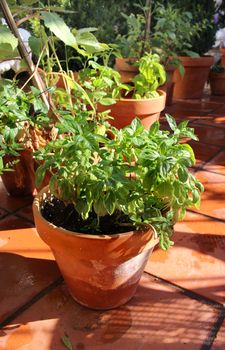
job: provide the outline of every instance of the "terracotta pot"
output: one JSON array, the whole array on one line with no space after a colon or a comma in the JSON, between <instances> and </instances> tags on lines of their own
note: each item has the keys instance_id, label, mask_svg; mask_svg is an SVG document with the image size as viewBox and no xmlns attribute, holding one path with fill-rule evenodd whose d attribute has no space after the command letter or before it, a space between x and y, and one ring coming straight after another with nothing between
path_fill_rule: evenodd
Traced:
<instances>
[{"instance_id":1,"label":"terracotta pot","mask_svg":"<svg viewBox=\"0 0 225 350\"><path fill-rule=\"evenodd\" d=\"M199 57L195 58L191 57L179 57L179 58L184 66L185 70L184 76L182 77L178 69L174 73L173 79L175 84L174 87L174 98L193 99L197 98L201 98L203 93L204 87L209 75L210 68L213 63L213 56L206 56L204 57Z\"/></svg>"},{"instance_id":2,"label":"terracotta pot","mask_svg":"<svg viewBox=\"0 0 225 350\"><path fill-rule=\"evenodd\" d=\"M33 210L36 227L40 236L50 247L55 257L57 263L73 298L81 304L90 308L97 309L109 309L117 307L127 302L134 295L145 265L154 247L159 241L153 229L149 229L144 231L135 231L124 233L111 235L85 234L78 233L59 228L45 220L40 213L40 207L43 199L50 194L47 187L40 191L34 200L33 206Z\"/></svg>"},{"instance_id":3,"label":"terracotta pot","mask_svg":"<svg viewBox=\"0 0 225 350\"><path fill-rule=\"evenodd\" d=\"M214 95L225 95L225 73L218 72L220 73L214 72L210 72L209 79L210 86L211 90L211 93Z\"/></svg>"},{"instance_id":4,"label":"terracotta pot","mask_svg":"<svg viewBox=\"0 0 225 350\"><path fill-rule=\"evenodd\" d=\"M153 123L159 119L160 113L165 107L166 95L165 91L159 90L160 96L155 98L147 99L137 99L125 98L117 100L115 104L108 106L98 105L98 111L101 112L106 110L110 110L109 115L114 118L109 120L110 124L114 126L119 129L124 127L130 124L135 117L139 118L146 129L148 129Z\"/></svg>"},{"instance_id":5,"label":"terracotta pot","mask_svg":"<svg viewBox=\"0 0 225 350\"><path fill-rule=\"evenodd\" d=\"M221 56L221 64L225 69L225 48L221 48L219 49Z\"/></svg>"},{"instance_id":6,"label":"terracotta pot","mask_svg":"<svg viewBox=\"0 0 225 350\"><path fill-rule=\"evenodd\" d=\"M133 65L137 60L138 59L131 57L133 58L116 58L115 67L116 70L120 73L121 77L121 81L124 83L130 83L132 80L138 73L139 72L138 67L137 67Z\"/></svg>"},{"instance_id":7,"label":"terracotta pot","mask_svg":"<svg viewBox=\"0 0 225 350\"><path fill-rule=\"evenodd\" d=\"M33 159L33 153L31 149L26 149L18 152L20 156L5 155L3 158L3 164L5 165L10 162L17 161L13 166L11 171L3 172L1 176L4 185L6 189L9 194L15 197L21 196L36 195L37 191L35 184L35 172L38 166L37 162ZM49 183L50 178L50 174L46 174L46 176L44 180L41 188L45 186Z\"/></svg>"}]
</instances>

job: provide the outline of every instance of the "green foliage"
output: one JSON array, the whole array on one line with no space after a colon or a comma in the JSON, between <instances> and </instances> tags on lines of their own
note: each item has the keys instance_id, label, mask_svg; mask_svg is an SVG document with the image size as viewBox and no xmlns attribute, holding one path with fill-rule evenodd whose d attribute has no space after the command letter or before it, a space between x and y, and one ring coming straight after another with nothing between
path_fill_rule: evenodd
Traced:
<instances>
[{"instance_id":1,"label":"green foliage","mask_svg":"<svg viewBox=\"0 0 225 350\"><path fill-rule=\"evenodd\" d=\"M215 65L211 68L212 73L213 72L218 73L225 73L225 68L222 66L218 64L217 64Z\"/></svg>"},{"instance_id":2,"label":"green foliage","mask_svg":"<svg viewBox=\"0 0 225 350\"><path fill-rule=\"evenodd\" d=\"M194 52L192 52L192 40L193 36L197 35L199 31L199 27L192 24L192 18L193 18L191 13L182 9L178 8L173 5L169 4L165 7L163 4L159 4L155 7L154 16L155 24L153 29L152 40L152 45L155 51L160 55L162 62L167 63L174 64L178 57L178 55L183 55L194 56Z\"/></svg>"},{"instance_id":3,"label":"green foliage","mask_svg":"<svg viewBox=\"0 0 225 350\"><path fill-rule=\"evenodd\" d=\"M80 89L79 86L74 86L75 91L74 96L84 102L87 102L87 95L88 95L89 103L91 99L91 105L96 109L98 103L105 105L109 105L115 103L115 99L121 98L129 93L129 97L134 99L151 98L159 96L157 91L158 87L164 84L166 79L166 73L164 67L159 63L160 59L157 54L147 53L136 63L139 68L139 72L133 80L131 85L121 83L121 78L119 73L106 65L101 65L93 60L89 60L87 68L80 70L78 83L80 84L83 90ZM84 97L84 89L88 93Z\"/></svg>"},{"instance_id":4,"label":"green foliage","mask_svg":"<svg viewBox=\"0 0 225 350\"><path fill-rule=\"evenodd\" d=\"M73 27L80 28L87 26L87 23L90 27L94 27L98 28L96 35L99 41L110 43L115 41L116 36L120 33L125 33L126 29L126 22L121 19L121 12L126 13L136 13L137 9L135 6L133 1L121 0L115 0L112 5L108 0L69 0L66 5L66 9L74 11L74 13L69 14L65 17L67 22L69 26Z\"/></svg>"},{"instance_id":5,"label":"green foliage","mask_svg":"<svg viewBox=\"0 0 225 350\"><path fill-rule=\"evenodd\" d=\"M111 128L112 139L107 138L107 122L105 126L105 134L99 133L99 124L95 121L90 122L89 112L81 112L74 118L65 111L57 127L64 137L50 142L35 155L42 165L38 168L36 175L38 187L41 183L47 170L52 174L50 182L50 191L58 198L67 203L72 203L77 211L84 220L94 213L98 218L115 214L127 215L128 223L138 228L144 225L152 224L156 229L160 237L160 244L163 249L168 249L171 244L172 229L175 222L184 217L186 209L192 206L199 206L200 194L203 188L199 181L188 171L188 167L194 165L195 159L192 148L187 144L178 142L183 138L188 137L196 140L193 129L189 128L186 121L177 126L175 120L167 114L167 120L172 131L162 131L158 122L154 123L149 131L145 130L139 119L135 119L130 125L121 130ZM94 230L98 231L99 218L95 223Z\"/></svg>"},{"instance_id":6,"label":"green foliage","mask_svg":"<svg viewBox=\"0 0 225 350\"><path fill-rule=\"evenodd\" d=\"M122 16L126 19L127 25L127 33L122 35L120 34L117 36L116 41L121 51L122 56L125 58L131 57L140 58L142 50L143 43L144 37L144 33L146 20L145 19L144 14L136 14L131 13L130 15L122 14ZM150 42L148 42L148 45L146 45L145 50L150 49Z\"/></svg>"},{"instance_id":7,"label":"green foliage","mask_svg":"<svg viewBox=\"0 0 225 350\"><path fill-rule=\"evenodd\" d=\"M164 67L160 63L160 57L156 54L146 53L138 62L139 74L135 76L133 80L134 86L133 98L139 99L142 98L146 98L157 97L158 93L157 91L158 87L164 84L166 80L166 73Z\"/></svg>"},{"instance_id":8,"label":"green foliage","mask_svg":"<svg viewBox=\"0 0 225 350\"><path fill-rule=\"evenodd\" d=\"M215 40L216 26L214 23L215 5L215 1L213 0L164 0L164 4L174 4L174 6L182 11L189 11L192 15L191 25L199 30L192 36L191 45L191 50L201 55L206 53L210 49L211 49L213 45Z\"/></svg>"},{"instance_id":9,"label":"green foliage","mask_svg":"<svg viewBox=\"0 0 225 350\"><path fill-rule=\"evenodd\" d=\"M2 157L6 154L10 154L16 156L18 155L18 151L26 147L32 148L31 131L35 129L40 129L49 126L49 119L47 116L47 110L41 99L39 90L33 88L31 92L24 92L16 86L16 82L9 80L1 80L0 83L0 156Z\"/></svg>"},{"instance_id":10,"label":"green foliage","mask_svg":"<svg viewBox=\"0 0 225 350\"><path fill-rule=\"evenodd\" d=\"M18 57L19 54L17 48L18 41L6 25L0 25L0 59L2 60L6 60L10 58Z\"/></svg>"}]
</instances>

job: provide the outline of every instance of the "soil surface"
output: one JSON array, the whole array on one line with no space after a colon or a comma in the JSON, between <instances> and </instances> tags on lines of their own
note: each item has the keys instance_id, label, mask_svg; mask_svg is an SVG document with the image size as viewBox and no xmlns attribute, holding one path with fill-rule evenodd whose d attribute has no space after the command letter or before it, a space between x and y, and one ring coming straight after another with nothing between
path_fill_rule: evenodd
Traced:
<instances>
[{"instance_id":1,"label":"soil surface","mask_svg":"<svg viewBox=\"0 0 225 350\"><path fill-rule=\"evenodd\" d=\"M107 215L99 218L99 225L96 214L93 212L91 212L87 220L83 220L75 209L73 204L66 204L62 201L54 197L45 200L42 204L41 209L41 213L44 218L48 221L59 227L72 231L76 232L94 234L113 234L131 231L136 229L129 221L127 216L118 211L112 215Z\"/></svg>"}]
</instances>

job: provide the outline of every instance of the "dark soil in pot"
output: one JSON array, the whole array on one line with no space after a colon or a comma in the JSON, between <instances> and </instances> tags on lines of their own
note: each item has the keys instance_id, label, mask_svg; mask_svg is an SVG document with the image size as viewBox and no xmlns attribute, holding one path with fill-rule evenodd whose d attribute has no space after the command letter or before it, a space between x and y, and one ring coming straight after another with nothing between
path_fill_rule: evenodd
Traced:
<instances>
[{"instance_id":1,"label":"dark soil in pot","mask_svg":"<svg viewBox=\"0 0 225 350\"><path fill-rule=\"evenodd\" d=\"M66 204L62 201L54 197L52 197L43 201L41 209L41 213L44 218L48 221L59 227L61 227L67 230L77 232L83 233L98 234L116 234L125 232L135 230L135 227L128 221L128 217L125 215L121 215L121 212L117 212L113 215L108 215L100 217L99 221L99 225L97 225L97 219L96 213L92 212L88 220L83 220L72 204ZM100 228L96 232L96 225Z\"/></svg>"}]
</instances>

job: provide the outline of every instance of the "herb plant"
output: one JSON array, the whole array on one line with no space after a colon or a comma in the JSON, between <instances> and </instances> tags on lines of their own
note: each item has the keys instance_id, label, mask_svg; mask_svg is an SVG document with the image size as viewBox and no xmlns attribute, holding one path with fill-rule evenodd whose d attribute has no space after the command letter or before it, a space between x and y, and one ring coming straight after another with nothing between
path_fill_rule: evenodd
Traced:
<instances>
[{"instance_id":1,"label":"herb plant","mask_svg":"<svg viewBox=\"0 0 225 350\"><path fill-rule=\"evenodd\" d=\"M26 92L18 88L15 81L7 80L1 80L0 83L0 153L1 157L7 154L18 156L18 151L22 149L29 148L35 150L44 145L49 137L50 130L49 119L47 115L47 110L40 97L40 93L38 89L32 87L30 92Z\"/></svg>"},{"instance_id":2,"label":"herb plant","mask_svg":"<svg viewBox=\"0 0 225 350\"><path fill-rule=\"evenodd\" d=\"M111 128L112 139L107 138L107 123L105 134L100 132L98 122L89 119L88 112L82 112L74 118L65 113L57 127L64 137L50 142L36 153L36 158L42 162L36 173L37 187L41 184L46 172L49 171L52 175L50 182L50 191L55 198L73 207L78 216L78 232L102 233L102 222L109 222L113 225L106 232L114 232L114 226L124 232L131 227L138 229L142 226L152 224L159 234L161 249L168 249L172 243L171 238L174 223L184 217L187 208L200 205L200 192L204 189L201 184L187 168L195 164L194 150L187 144L178 142L185 137L197 139L192 129L187 126L188 122L184 121L178 125L172 117L168 115L166 117L172 132L160 130L159 122L154 123L149 131L145 130L139 119L135 119L130 125L120 130ZM69 211L68 216L72 219Z\"/></svg>"}]
</instances>

